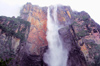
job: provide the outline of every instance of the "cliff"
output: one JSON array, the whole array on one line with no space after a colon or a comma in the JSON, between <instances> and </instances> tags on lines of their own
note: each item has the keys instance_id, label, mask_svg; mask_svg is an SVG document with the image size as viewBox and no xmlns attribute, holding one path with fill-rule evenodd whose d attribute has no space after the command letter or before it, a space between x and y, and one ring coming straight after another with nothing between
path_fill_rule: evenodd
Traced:
<instances>
[{"instance_id":1,"label":"cliff","mask_svg":"<svg viewBox=\"0 0 100 66\"><path fill-rule=\"evenodd\" d=\"M99 39L100 41L99 36L99 28L97 24L93 21L87 13L83 11L84 12L76 12L72 11L70 7L62 6L58 6L57 12L57 16L58 20L63 27L64 27L66 33L67 28L68 30L69 28L68 32L70 32L65 34L66 36L67 34L71 37L65 38L64 38L67 44L67 39L72 40L69 46L70 46L69 51L69 58L68 62L72 62L73 60L70 58L73 57L75 59L79 59L73 62L75 62L75 63L79 62L79 66L87 66L87 64L92 65L94 65L99 62L94 59L99 56ZM30 22L31 23L31 27L30 30L31 30L28 37L28 41L29 43L26 44L29 44L30 43L30 47L29 48L30 54L36 55L40 55L42 56L43 54L43 53L41 54L41 49L42 47L46 47L47 46L46 35L46 30L47 14L47 7L44 7L34 6L30 3L26 3L28 4L24 5L23 9L21 11L21 18L26 20ZM71 66L73 65L73 64L77 66L77 64L71 63L67 63ZM60 32L62 35L64 31L62 28ZM53 12L53 8L52 11L50 12ZM68 28L65 27L69 26L68 27ZM42 38L42 40L39 39ZM44 52L43 49L42 52ZM79 56L80 58L80 59L78 58Z\"/></svg>"},{"instance_id":2,"label":"cliff","mask_svg":"<svg viewBox=\"0 0 100 66\"><path fill-rule=\"evenodd\" d=\"M30 28L30 23L28 21L24 21L24 20L12 17L13 18L2 16L0 16L0 59L3 59L3 61L7 62L10 61L12 62L8 64L10 64L14 66L15 62L21 62L18 60L22 59L19 57L21 57L23 53L24 52L20 53L24 48L23 47L25 46L27 38L28 38L28 36ZM2 60L0 62L0 64L2 66Z\"/></svg>"},{"instance_id":3,"label":"cliff","mask_svg":"<svg viewBox=\"0 0 100 66\"><path fill-rule=\"evenodd\" d=\"M22 19L16 18L12 18L1 16L0 19L0 52L1 57L5 60L11 58L13 60L9 65L13 64L13 66L34 66L46 66L48 65L43 62L43 55L48 48L48 44L46 39L47 23L47 11L48 7L41 7L34 5L30 4L32 3L28 3L24 5L20 12L20 18ZM100 62L99 64L100 58L100 27L86 12L82 11L83 12L72 11L72 9L68 6L58 5L57 10L57 17L58 21L62 27L59 31L58 31L62 41L63 41L63 45L68 51L68 62L65 62L69 65L67 66L100 66ZM49 6L52 7L50 12L53 13L54 8L53 6ZM51 15L52 17L52 14ZM22 20L23 19L25 20Z\"/></svg>"},{"instance_id":4,"label":"cliff","mask_svg":"<svg viewBox=\"0 0 100 66\"><path fill-rule=\"evenodd\" d=\"M99 66L100 64L99 65L100 58L99 60L100 54L99 55L100 49L100 28L99 30L100 26L88 15L89 14L83 11L81 12L72 11L69 7L60 6L59 8L58 6L58 19L61 24L65 25L65 26L64 30L62 30L63 38L66 42L68 39L68 38L73 41L70 41L74 43L71 43L71 48L69 50L69 57L68 62L69 66L74 66L72 65L76 66L74 65L79 66ZM69 33L66 32L66 28L70 30L69 32L68 30ZM70 39L71 37L72 34L73 39ZM65 30L66 34L64 33L63 33ZM73 57L74 59L72 60L71 58ZM69 25L69 27L66 26ZM65 36L68 35L67 37ZM71 62L73 63L70 63Z\"/></svg>"},{"instance_id":5,"label":"cliff","mask_svg":"<svg viewBox=\"0 0 100 66\"><path fill-rule=\"evenodd\" d=\"M66 53L68 51L69 52L68 55L68 59L67 63L68 65L66 66L87 66L87 63L83 53L78 45L78 41L76 40L76 36L77 37L73 26L74 24L73 25L74 21L74 15L73 17L74 13L69 6L64 6L60 5L62 6L58 6L57 15L58 13L58 19L60 24L63 25L63 28L59 29L59 35L60 35L63 42L64 48L68 48L67 49Z\"/></svg>"},{"instance_id":6,"label":"cliff","mask_svg":"<svg viewBox=\"0 0 100 66\"><path fill-rule=\"evenodd\" d=\"M23 6L22 10L20 12L20 17L25 20L30 22L31 23L29 35L27 41L26 48L27 52L26 52L24 57L23 55L22 62L22 66L26 66L25 65L27 66L32 65L36 65L34 66L39 65L41 65L39 66L43 65L43 54L45 51L46 48L47 50L47 44L46 35L47 27L46 29L47 25L46 27L47 23L47 7L41 7L34 5L30 4L32 3L27 3L27 4Z\"/></svg>"},{"instance_id":7,"label":"cliff","mask_svg":"<svg viewBox=\"0 0 100 66\"><path fill-rule=\"evenodd\" d=\"M100 54L99 55L100 47L100 36L99 38L100 34L100 31L99 30L100 26L96 23L95 22L87 13L83 11L83 12L78 13L74 12L73 18L74 16L74 20L72 24L72 25L74 29L74 31L76 35L76 37L75 37L78 44L78 45L83 53L88 64L88 65L93 66L99 66L100 64L99 65L100 58L99 60Z\"/></svg>"},{"instance_id":8,"label":"cliff","mask_svg":"<svg viewBox=\"0 0 100 66\"><path fill-rule=\"evenodd\" d=\"M30 3L26 3L28 4L24 5L22 10L21 11L21 15L20 15L22 19L26 19L25 20L30 22L31 23L30 32L28 37L28 41L27 42L29 46L29 50L31 54L38 55L40 55L41 51L42 48L46 46L47 46L46 36L46 32L47 28L46 29L47 21L47 7L41 7L33 5Z\"/></svg>"},{"instance_id":9,"label":"cliff","mask_svg":"<svg viewBox=\"0 0 100 66\"><path fill-rule=\"evenodd\" d=\"M99 57L99 45L100 41L99 43L100 38L99 37L100 33L98 32L100 32L99 25L95 23L95 21L85 12L84 11L80 12L72 11L70 7L69 6L65 6L59 5L57 9L57 17L60 24L63 25L63 26L64 30L63 29L62 28L60 32L61 34L62 39L66 39L64 43L66 47L68 43L67 42L68 38L69 38L70 42L70 48L68 48L69 52L69 57L68 62L69 66L73 66L74 65L78 66L78 65L80 66L95 65L99 63L99 60L96 58ZM30 22L31 24L30 32L28 37L28 41L27 45L31 44L30 45L29 48L30 54L35 55L39 55L43 56L43 54L45 50L43 52L43 49L45 49L47 45L46 36L46 31L47 15L47 7L41 7L33 5L30 3L26 3L28 4L24 5L23 9L21 11L21 15L20 15L22 19L24 19ZM64 36L63 32L64 32L65 29L65 32L68 31L69 33L65 33L65 34ZM51 11L52 13L53 11L53 7ZM68 35L69 37L67 37L65 36ZM72 63L69 62L74 62ZM42 51L42 53L40 52ZM63 37L62 35L63 34ZM42 50L41 49L42 47Z\"/></svg>"}]
</instances>

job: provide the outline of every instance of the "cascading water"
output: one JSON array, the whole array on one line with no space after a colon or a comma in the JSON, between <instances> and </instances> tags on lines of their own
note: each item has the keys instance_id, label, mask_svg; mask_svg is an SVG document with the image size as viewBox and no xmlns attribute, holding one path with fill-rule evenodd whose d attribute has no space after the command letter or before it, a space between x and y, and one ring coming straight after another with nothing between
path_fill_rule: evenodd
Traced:
<instances>
[{"instance_id":1,"label":"cascading water","mask_svg":"<svg viewBox=\"0 0 100 66\"><path fill-rule=\"evenodd\" d=\"M63 47L62 42L59 36L58 31L61 27L58 22L57 17L57 6L55 6L54 9L53 13L53 17L51 17L50 8L49 6L48 8L48 12L47 19L48 17L47 26L47 30L48 28L47 33L47 38L46 36L48 43L48 51L47 49L46 53L44 53L44 61L47 65L48 63L48 66L67 66L67 52L66 54L67 50L66 52Z\"/></svg>"}]
</instances>

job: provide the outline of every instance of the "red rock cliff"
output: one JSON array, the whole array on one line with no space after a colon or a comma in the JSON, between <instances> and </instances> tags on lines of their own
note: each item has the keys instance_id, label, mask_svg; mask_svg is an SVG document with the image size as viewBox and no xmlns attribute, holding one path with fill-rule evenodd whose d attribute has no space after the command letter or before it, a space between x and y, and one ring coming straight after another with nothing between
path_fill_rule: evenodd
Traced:
<instances>
[{"instance_id":1,"label":"red rock cliff","mask_svg":"<svg viewBox=\"0 0 100 66\"><path fill-rule=\"evenodd\" d=\"M28 37L27 44L29 46L29 50L31 54L35 54L38 55L42 52L40 52L43 47L47 46L46 36L46 32L47 28L46 29L47 21L47 8L45 7L41 8L43 7L33 6L32 4L28 3L25 5L24 5L23 9L21 11L21 18L26 20L30 22L31 23L30 32Z\"/></svg>"},{"instance_id":2,"label":"red rock cliff","mask_svg":"<svg viewBox=\"0 0 100 66\"><path fill-rule=\"evenodd\" d=\"M100 55L100 28L99 28L100 26L94 22L91 18L87 13L83 11L84 12L76 12L72 11L70 7L64 6L58 6L57 11L57 15L58 21L59 21L62 26L63 24L63 29L60 30L61 35L62 35L65 42L65 46L67 46L67 41L70 40L69 59L68 57L69 66L87 66L87 64L92 66L98 64L100 59L98 59ZM30 32L28 37L27 44L26 44L28 49L25 49L29 51L27 52L33 55L43 55L43 51L42 51L47 45L46 37L46 33L47 27L46 29L47 19L47 7L41 7L33 5L29 3L25 4L27 5L24 5L23 9L21 11L21 15L20 15L22 19L29 21L31 24ZM53 12L53 9L50 11ZM27 59L26 56L25 58ZM31 58L30 56L29 58ZM25 62L27 62L26 60ZM73 63L70 63L71 62Z\"/></svg>"}]
</instances>

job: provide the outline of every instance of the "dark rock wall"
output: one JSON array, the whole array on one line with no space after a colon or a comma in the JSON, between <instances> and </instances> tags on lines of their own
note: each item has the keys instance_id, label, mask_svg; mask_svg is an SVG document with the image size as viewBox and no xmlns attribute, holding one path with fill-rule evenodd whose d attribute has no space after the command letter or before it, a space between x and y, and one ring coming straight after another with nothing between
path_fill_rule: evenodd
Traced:
<instances>
[{"instance_id":1,"label":"dark rock wall","mask_svg":"<svg viewBox=\"0 0 100 66\"><path fill-rule=\"evenodd\" d=\"M64 28L66 27L60 29L59 32L60 35L62 39L64 48L67 48L66 52L68 52L68 61L65 63L69 64L66 66L87 66L86 61L84 55L80 49L80 48L77 43L77 42L74 37L75 37L75 34L72 26L71 25L67 26L65 26L69 29Z\"/></svg>"},{"instance_id":2,"label":"dark rock wall","mask_svg":"<svg viewBox=\"0 0 100 66\"><path fill-rule=\"evenodd\" d=\"M3 16L0 16L0 60L3 59L3 61L1 64L0 62L1 65L2 63L4 64L6 64L11 66L12 64L14 66L16 62L18 65L18 62L20 62L22 55L22 54L24 50L22 52L22 50L26 43L26 41L28 37L30 25L30 23L21 19L17 18L12 17L14 18L12 18ZM8 62L9 60L10 62L9 64ZM7 63L3 63L4 62L5 62Z\"/></svg>"}]
</instances>

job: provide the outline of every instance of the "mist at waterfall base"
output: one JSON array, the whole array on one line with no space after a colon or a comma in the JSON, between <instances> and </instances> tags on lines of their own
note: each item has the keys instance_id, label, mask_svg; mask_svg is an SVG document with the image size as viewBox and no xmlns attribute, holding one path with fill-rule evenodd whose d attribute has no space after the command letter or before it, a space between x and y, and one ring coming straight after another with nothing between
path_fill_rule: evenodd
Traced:
<instances>
[{"instance_id":1,"label":"mist at waterfall base","mask_svg":"<svg viewBox=\"0 0 100 66\"><path fill-rule=\"evenodd\" d=\"M67 66L67 54L68 54L66 50L66 49L63 48L63 46L62 42L58 33L58 31L61 27L58 22L57 17L57 5L56 7L55 5L54 10L52 14L50 11L52 7L48 7L48 13L47 20L48 18L47 25L47 38L46 36L48 43L48 49L44 54L44 58L43 59L46 64L48 64L48 66Z\"/></svg>"}]
</instances>

